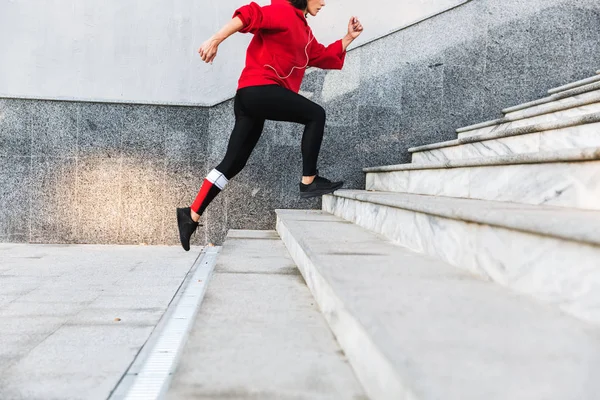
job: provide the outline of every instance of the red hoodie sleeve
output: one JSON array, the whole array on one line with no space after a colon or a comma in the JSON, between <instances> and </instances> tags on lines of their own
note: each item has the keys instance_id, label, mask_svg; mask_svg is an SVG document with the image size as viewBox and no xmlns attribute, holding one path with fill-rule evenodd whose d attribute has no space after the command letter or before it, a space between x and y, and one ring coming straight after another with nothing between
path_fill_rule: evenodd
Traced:
<instances>
[{"instance_id":1,"label":"red hoodie sleeve","mask_svg":"<svg viewBox=\"0 0 600 400\"><path fill-rule=\"evenodd\" d=\"M262 7L253 2L249 4L241 7L235 11L232 18L239 17L245 26L239 31L242 33L249 33L256 34L260 29L277 30L286 30L285 17L282 13L281 7L271 5Z\"/></svg>"},{"instance_id":2,"label":"red hoodie sleeve","mask_svg":"<svg viewBox=\"0 0 600 400\"><path fill-rule=\"evenodd\" d=\"M308 66L313 67L317 67L323 69L342 69L345 59L346 53L343 49L342 40L339 40L326 47L314 40L309 49L309 62Z\"/></svg>"}]
</instances>

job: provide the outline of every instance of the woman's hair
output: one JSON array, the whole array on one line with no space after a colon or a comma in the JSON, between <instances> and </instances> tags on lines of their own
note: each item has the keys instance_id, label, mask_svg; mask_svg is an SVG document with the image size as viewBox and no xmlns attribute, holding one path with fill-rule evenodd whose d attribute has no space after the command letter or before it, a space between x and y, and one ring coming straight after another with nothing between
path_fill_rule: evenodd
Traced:
<instances>
[{"instance_id":1,"label":"woman's hair","mask_svg":"<svg viewBox=\"0 0 600 400\"><path fill-rule=\"evenodd\" d=\"M297 8L301 10L306 10L307 8L307 0L288 0L290 4Z\"/></svg>"}]
</instances>

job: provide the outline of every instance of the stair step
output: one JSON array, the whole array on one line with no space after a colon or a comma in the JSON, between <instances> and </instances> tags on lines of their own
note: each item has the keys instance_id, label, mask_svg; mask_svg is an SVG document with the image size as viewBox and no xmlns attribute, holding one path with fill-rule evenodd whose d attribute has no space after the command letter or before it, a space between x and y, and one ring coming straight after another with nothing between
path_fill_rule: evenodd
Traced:
<instances>
[{"instance_id":1,"label":"stair step","mask_svg":"<svg viewBox=\"0 0 600 400\"><path fill-rule=\"evenodd\" d=\"M265 398L274 399L343 399L364 398L364 392L341 350L292 259L275 231L236 231L232 230L225 241L205 297L168 394L167 399Z\"/></svg>"},{"instance_id":2,"label":"stair step","mask_svg":"<svg viewBox=\"0 0 600 400\"><path fill-rule=\"evenodd\" d=\"M428 196L400 193L340 190L323 198L323 210L384 236L388 239L420 253L424 253L523 293L552 304L564 311L589 322L600 324L600 311L597 306L600 302L600 263L600 213L545 206L534 206L488 201Z\"/></svg>"},{"instance_id":3,"label":"stair step","mask_svg":"<svg viewBox=\"0 0 600 400\"><path fill-rule=\"evenodd\" d=\"M491 132L542 123L557 122L566 119L579 117L595 113L600 112L600 90L593 91L570 97L522 110L507 114L502 118L494 120L488 121L462 128L456 130L459 138L481 134L486 134Z\"/></svg>"},{"instance_id":4,"label":"stair step","mask_svg":"<svg viewBox=\"0 0 600 400\"><path fill-rule=\"evenodd\" d=\"M548 90L548 93L551 94L559 93L567 90L593 83L600 81L600 76L595 76L591 77L571 83L555 88Z\"/></svg>"},{"instance_id":5,"label":"stair step","mask_svg":"<svg viewBox=\"0 0 600 400\"><path fill-rule=\"evenodd\" d=\"M558 122L551 122L493 131L489 133L464 137L454 140L410 148L413 163L427 163L451 160L485 157L502 156L579 148L600 147L600 112Z\"/></svg>"},{"instance_id":6,"label":"stair step","mask_svg":"<svg viewBox=\"0 0 600 400\"><path fill-rule=\"evenodd\" d=\"M589 378L590 372L600 368L600 359L594 355L600 351L600 337L593 327L556 310L432 258L382 240L380 236L327 213L316 211L278 210L277 229L313 294L370 398L375 399L465 400L478 399L593 399L600 388L600 381Z\"/></svg>"},{"instance_id":7,"label":"stair step","mask_svg":"<svg viewBox=\"0 0 600 400\"><path fill-rule=\"evenodd\" d=\"M511 202L527 204L542 204L583 209L600 210L600 147L592 148L565 150L549 152L457 160L426 164L405 164L366 168L366 190L397 192Z\"/></svg>"},{"instance_id":8,"label":"stair step","mask_svg":"<svg viewBox=\"0 0 600 400\"><path fill-rule=\"evenodd\" d=\"M559 93L537 100L530 102L525 103L502 110L503 113L506 114L513 112L540 105L549 103L558 100L582 94L588 92L600 89L600 82L595 83L591 84L572 89Z\"/></svg>"}]
</instances>

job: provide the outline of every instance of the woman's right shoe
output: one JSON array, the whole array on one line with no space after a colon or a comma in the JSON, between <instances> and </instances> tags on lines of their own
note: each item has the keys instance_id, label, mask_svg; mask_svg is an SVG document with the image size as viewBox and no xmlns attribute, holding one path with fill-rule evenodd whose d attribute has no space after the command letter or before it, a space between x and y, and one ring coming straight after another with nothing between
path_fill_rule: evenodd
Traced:
<instances>
[{"instance_id":1,"label":"woman's right shoe","mask_svg":"<svg viewBox=\"0 0 600 400\"><path fill-rule=\"evenodd\" d=\"M343 186L343 182L333 182L323 177L316 175L312 183L308 185L301 183L299 184L300 192L300 196L303 198L308 198L320 196L331 193L339 189Z\"/></svg>"},{"instance_id":2,"label":"woman's right shoe","mask_svg":"<svg viewBox=\"0 0 600 400\"><path fill-rule=\"evenodd\" d=\"M190 251L190 239L192 235L196 230L200 223L194 221L191 217L191 207L185 208L177 208L177 221L178 225L181 244L185 251Z\"/></svg>"}]
</instances>

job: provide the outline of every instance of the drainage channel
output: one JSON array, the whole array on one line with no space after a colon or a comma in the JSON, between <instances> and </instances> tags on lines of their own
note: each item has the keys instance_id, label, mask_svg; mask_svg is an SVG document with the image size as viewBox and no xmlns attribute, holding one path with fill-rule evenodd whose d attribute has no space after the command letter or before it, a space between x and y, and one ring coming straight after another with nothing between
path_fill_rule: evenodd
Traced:
<instances>
[{"instance_id":1,"label":"drainage channel","mask_svg":"<svg viewBox=\"0 0 600 400\"><path fill-rule=\"evenodd\" d=\"M198 310L203 298L219 252L221 247L205 247L192 268L190 273L175 296L165 315L109 398L109 400L160 399L166 394L182 351Z\"/></svg>"}]
</instances>

